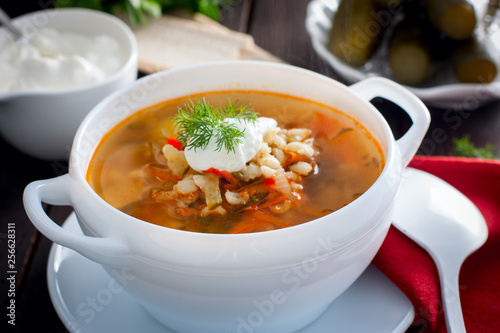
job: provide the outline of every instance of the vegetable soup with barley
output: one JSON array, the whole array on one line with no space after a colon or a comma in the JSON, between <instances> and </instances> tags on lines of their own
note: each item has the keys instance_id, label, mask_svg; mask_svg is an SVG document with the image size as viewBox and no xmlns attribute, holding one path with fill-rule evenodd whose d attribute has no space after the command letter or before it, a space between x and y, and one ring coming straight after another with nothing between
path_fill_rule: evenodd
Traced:
<instances>
[{"instance_id":1,"label":"vegetable soup with barley","mask_svg":"<svg viewBox=\"0 0 500 333\"><path fill-rule=\"evenodd\" d=\"M311 101L282 94L254 91L225 91L205 93L170 100L137 112L120 123L103 138L95 152L87 172L87 179L92 188L109 204L134 217L161 226L194 232L213 233L243 233L267 231L289 227L313 220L335 211L348 204L364 193L376 180L382 171L385 161L380 145L360 123L336 109Z\"/></svg>"}]
</instances>

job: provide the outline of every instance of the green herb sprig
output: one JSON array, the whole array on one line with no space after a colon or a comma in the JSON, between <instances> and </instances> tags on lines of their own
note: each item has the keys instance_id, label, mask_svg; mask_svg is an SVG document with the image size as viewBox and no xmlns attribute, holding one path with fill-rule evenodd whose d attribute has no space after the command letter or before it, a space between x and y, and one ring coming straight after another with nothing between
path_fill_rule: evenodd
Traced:
<instances>
[{"instance_id":1,"label":"green herb sprig","mask_svg":"<svg viewBox=\"0 0 500 333\"><path fill-rule=\"evenodd\" d=\"M239 121L252 122L256 122L258 114L244 106L237 106L237 101L233 104L228 98L226 107L220 105L216 106L211 105L203 98L200 102L200 98L195 102L191 100L182 108L178 107L178 113L171 119L175 129L178 133L177 140L182 143L183 147L196 150L206 148L210 140L215 136L216 142L216 150L220 152L223 148L229 152L234 152L236 144L242 143L241 139L244 135L244 130L240 130L234 123L228 123L225 118L235 118Z\"/></svg>"},{"instance_id":2,"label":"green herb sprig","mask_svg":"<svg viewBox=\"0 0 500 333\"><path fill-rule=\"evenodd\" d=\"M471 157L491 159L495 159L499 158L499 155L495 153L494 145L487 144L483 147L476 147L471 141L469 136L464 136L461 138L453 138L453 146L454 144L453 151L454 155L464 157Z\"/></svg>"},{"instance_id":3,"label":"green herb sprig","mask_svg":"<svg viewBox=\"0 0 500 333\"><path fill-rule=\"evenodd\" d=\"M147 16L158 18L165 12L174 9L185 9L194 12L199 12L215 20L220 20L220 12L219 8L229 6L237 0L67 0L65 1L56 1L55 6L60 8L65 7L80 7L93 9L113 13L118 11L122 11L126 13L131 21L136 24L147 24Z\"/></svg>"}]
</instances>

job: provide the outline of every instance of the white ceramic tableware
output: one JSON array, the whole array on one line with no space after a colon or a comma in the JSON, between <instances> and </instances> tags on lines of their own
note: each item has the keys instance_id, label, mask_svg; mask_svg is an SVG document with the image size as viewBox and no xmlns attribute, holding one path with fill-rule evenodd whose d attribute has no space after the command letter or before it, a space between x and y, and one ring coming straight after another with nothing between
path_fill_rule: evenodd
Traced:
<instances>
[{"instance_id":1,"label":"white ceramic tableware","mask_svg":"<svg viewBox=\"0 0 500 333\"><path fill-rule=\"evenodd\" d=\"M329 78L307 70L287 65L254 61L235 61L205 64L170 70L145 77L105 99L90 112L77 132L71 153L69 174L55 178L30 183L25 190L24 201L27 214L37 229L54 242L70 248L99 263L111 274L117 270L122 274L121 285L157 320L177 332L294 332L309 324L324 312L332 302L356 280L369 264L381 245L391 224L392 213L402 171L415 153L428 127L430 119L428 111L422 102L404 88L386 79L376 78L363 81L349 88ZM353 117L365 127L380 144L386 159L385 167L376 182L363 194L350 204L322 218L289 228L265 232L233 235L195 233L161 227L134 218L109 205L96 194L86 181L87 168L98 143L111 128L138 110L172 98L209 91L226 91L233 89L268 91L301 97L331 106ZM379 95L400 105L411 117L413 124L406 134L396 142L384 118L369 101ZM84 235L73 233L58 226L43 212L42 203L73 206Z\"/></svg>"},{"instance_id":2,"label":"white ceramic tableware","mask_svg":"<svg viewBox=\"0 0 500 333\"><path fill-rule=\"evenodd\" d=\"M133 82L137 77L137 44L133 33L125 23L112 15L97 11L78 8L71 9L47 9L31 13L15 18L12 22L28 37L36 31L45 27L53 28L60 31L92 35L106 34L118 41L122 45L124 52L124 60L122 68L113 75L97 83L77 88L58 91L20 91L5 93L0 93L0 134L11 144L18 149L31 156L47 160L64 160L68 158L74 136L80 124L89 111L102 99L122 87ZM11 37L5 29L0 28L0 49Z\"/></svg>"},{"instance_id":3,"label":"white ceramic tableware","mask_svg":"<svg viewBox=\"0 0 500 333\"><path fill-rule=\"evenodd\" d=\"M72 250L54 243L51 248L47 268L49 293L55 310L70 333L136 333L140 332L151 333L175 333L150 317L138 302L118 285L116 276L109 276L100 265L84 257ZM330 305L328 309L314 322L296 333L367 333L404 333L414 320L414 309L412 304L402 291L374 266L370 265L356 281ZM63 228L82 234L76 216L72 213L63 224Z\"/></svg>"},{"instance_id":4,"label":"white ceramic tableware","mask_svg":"<svg viewBox=\"0 0 500 333\"><path fill-rule=\"evenodd\" d=\"M305 23L306 29L311 39L312 45L317 54L348 82L352 83L374 76L380 76L393 79L387 63L387 37L381 44L380 48L366 65L356 68L345 63L336 57L329 51L328 44L331 26L331 19L336 11L340 0L312 0L308 5ZM424 85L418 86L405 86L423 101L429 105L446 109L467 109L474 110L478 107L492 101L500 99L500 75L492 82L488 84L468 84L457 82L451 66L451 62L446 62L438 69L439 75L433 76L431 80ZM372 24L367 25L368 34L377 29L382 29L387 22L388 14L398 14L400 8L389 10L381 10L377 13L373 13L374 17ZM495 28L491 36L491 42L500 55L500 29L498 29L498 22L495 22ZM474 0L474 4L479 19L487 8L487 0ZM389 30L386 36L391 35ZM500 66L499 60L496 66Z\"/></svg>"},{"instance_id":5,"label":"white ceramic tableware","mask_svg":"<svg viewBox=\"0 0 500 333\"><path fill-rule=\"evenodd\" d=\"M484 244L488 236L488 231L486 223L481 213L469 199L453 187L439 178L419 170L408 168L403 175L403 185L397 200L393 224L427 251L435 261L440 278L442 297L448 331L455 333L462 333L466 331L462 314L459 290L459 275L462 264L465 259Z\"/></svg>"}]
</instances>

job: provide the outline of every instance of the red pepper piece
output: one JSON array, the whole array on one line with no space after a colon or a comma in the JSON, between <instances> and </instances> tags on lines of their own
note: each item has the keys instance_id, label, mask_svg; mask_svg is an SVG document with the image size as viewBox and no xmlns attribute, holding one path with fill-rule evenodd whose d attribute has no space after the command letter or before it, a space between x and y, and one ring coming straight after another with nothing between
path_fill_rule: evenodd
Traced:
<instances>
[{"instance_id":1,"label":"red pepper piece","mask_svg":"<svg viewBox=\"0 0 500 333\"><path fill-rule=\"evenodd\" d=\"M230 183L234 183L238 180L228 171L224 170L222 171L215 168L211 168L202 172L207 173L211 173L216 175L227 180Z\"/></svg>"},{"instance_id":2,"label":"red pepper piece","mask_svg":"<svg viewBox=\"0 0 500 333\"><path fill-rule=\"evenodd\" d=\"M180 151L184 150L183 146L182 148L182 143L179 141L178 141L176 137L168 137L167 142L167 144L169 144L173 146L175 148Z\"/></svg>"}]
</instances>

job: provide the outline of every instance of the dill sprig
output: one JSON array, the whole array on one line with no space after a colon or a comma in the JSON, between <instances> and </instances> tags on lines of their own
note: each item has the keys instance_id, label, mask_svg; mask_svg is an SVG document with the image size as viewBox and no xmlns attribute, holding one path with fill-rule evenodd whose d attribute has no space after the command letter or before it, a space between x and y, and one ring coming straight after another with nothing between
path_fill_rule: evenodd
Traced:
<instances>
[{"instance_id":1,"label":"dill sprig","mask_svg":"<svg viewBox=\"0 0 500 333\"><path fill-rule=\"evenodd\" d=\"M177 140L182 143L183 147L190 149L205 149L211 139L215 136L216 142L216 150L220 152L223 148L229 152L234 152L236 144L242 143L241 139L244 135L244 130L240 130L235 124L231 124L227 122L226 118L235 118L239 121L256 122L258 114L244 106L237 106L237 101L233 104L228 98L226 107L220 105L216 106L212 106L203 98L200 102L200 98L195 102L191 100L182 108L178 107L178 114L171 119L178 134Z\"/></svg>"}]
</instances>

